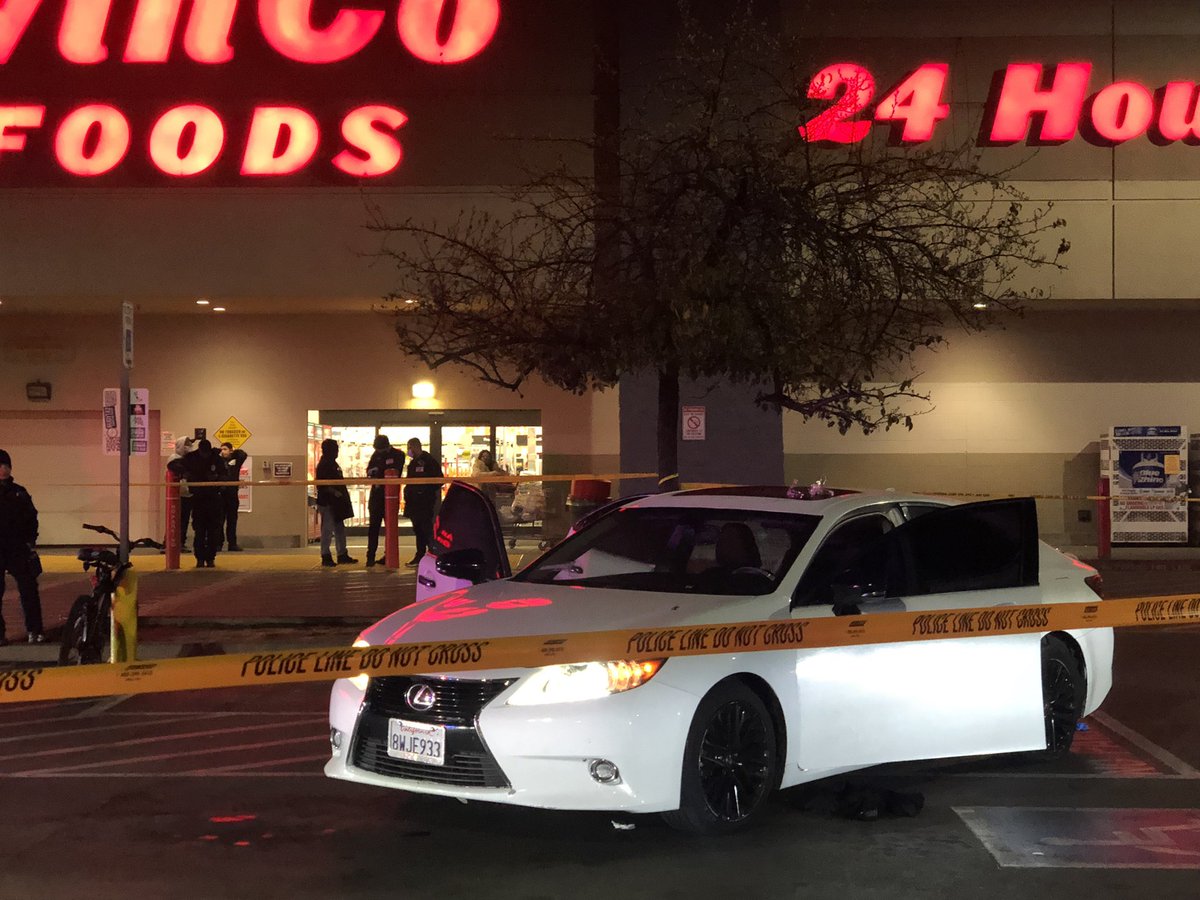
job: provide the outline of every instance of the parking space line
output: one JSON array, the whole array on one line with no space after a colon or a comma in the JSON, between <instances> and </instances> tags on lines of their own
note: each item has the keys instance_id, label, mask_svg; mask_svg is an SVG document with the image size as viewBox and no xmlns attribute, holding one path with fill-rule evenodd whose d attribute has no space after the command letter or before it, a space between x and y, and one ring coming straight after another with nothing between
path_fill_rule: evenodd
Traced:
<instances>
[{"instance_id":1,"label":"parking space line","mask_svg":"<svg viewBox=\"0 0 1200 900\"><path fill-rule=\"evenodd\" d=\"M1102 725L1174 772L1180 777L1194 779L1200 778L1200 771L1178 757L1103 712L1094 712L1091 717Z\"/></svg>"},{"instance_id":2,"label":"parking space line","mask_svg":"<svg viewBox=\"0 0 1200 900\"><path fill-rule=\"evenodd\" d=\"M7 718L17 719L21 714L49 709L60 709L64 707L90 704L95 701L91 698L74 698L72 699L52 700L11 705L6 707L0 705L0 720Z\"/></svg>"},{"instance_id":3,"label":"parking space line","mask_svg":"<svg viewBox=\"0 0 1200 900\"><path fill-rule=\"evenodd\" d=\"M266 717L306 717L314 721L322 721L327 718L327 714L323 712L319 713L308 711L255 711L233 710L201 710L191 713L197 717L212 717L219 716L228 717L243 716ZM115 717L162 717L179 715L177 711L126 711L108 713Z\"/></svg>"},{"instance_id":4,"label":"parking space line","mask_svg":"<svg viewBox=\"0 0 1200 900\"><path fill-rule=\"evenodd\" d=\"M0 737L0 744L21 741L28 742L33 740L58 738L64 736L92 733L103 733L106 729L154 726L183 721L194 721L195 717L189 713L167 718L157 718L152 720L109 722L98 723L90 727L43 731L36 734L24 733L7 737ZM43 723L70 722L78 721L77 716L50 720L39 720ZM74 751L79 751L80 747L75 747Z\"/></svg>"},{"instance_id":5,"label":"parking space line","mask_svg":"<svg viewBox=\"0 0 1200 900\"><path fill-rule=\"evenodd\" d=\"M260 771L248 772L225 772L210 774L190 772L154 772L150 773L122 772L103 773L99 772L58 772L50 770L44 772L26 772L10 773L0 772L0 780L22 778L63 779L106 779L117 778L140 779L195 778L321 778L325 778L323 772L264 772Z\"/></svg>"},{"instance_id":6,"label":"parking space line","mask_svg":"<svg viewBox=\"0 0 1200 900\"><path fill-rule=\"evenodd\" d=\"M55 768L29 770L13 773L17 775L30 777L74 772L111 766L135 764L238 751L249 751L298 743L313 740L312 734L303 737L256 743L209 748L137 757L130 757Z\"/></svg>"},{"instance_id":7,"label":"parking space line","mask_svg":"<svg viewBox=\"0 0 1200 900\"><path fill-rule=\"evenodd\" d=\"M278 723L266 723L268 724L250 725L196 732L175 733L92 745L87 748L87 752L140 745L158 742L232 734L238 734L250 731L271 729L279 727ZM69 754L77 755L85 751L77 746L0 756L0 761L35 758ZM206 752L214 752L212 748Z\"/></svg>"},{"instance_id":8,"label":"parking space line","mask_svg":"<svg viewBox=\"0 0 1200 900\"><path fill-rule=\"evenodd\" d=\"M103 698L95 702L80 712L76 714L75 718L83 718L100 716L122 703L132 698L135 695L121 695L116 697Z\"/></svg>"},{"instance_id":9,"label":"parking space line","mask_svg":"<svg viewBox=\"0 0 1200 900\"><path fill-rule=\"evenodd\" d=\"M305 756L271 760L189 771L187 775L204 775L227 774L237 772L264 768L272 766L316 762L323 763L329 759L329 753L316 756Z\"/></svg>"}]
</instances>

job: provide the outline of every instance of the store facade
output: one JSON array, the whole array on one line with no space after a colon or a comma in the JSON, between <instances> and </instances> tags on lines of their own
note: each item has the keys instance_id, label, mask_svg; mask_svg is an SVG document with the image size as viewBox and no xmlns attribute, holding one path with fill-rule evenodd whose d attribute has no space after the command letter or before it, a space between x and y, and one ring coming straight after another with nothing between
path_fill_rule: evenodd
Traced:
<instances>
[{"instance_id":1,"label":"store facade","mask_svg":"<svg viewBox=\"0 0 1200 900\"><path fill-rule=\"evenodd\" d=\"M563 158L565 145L542 139L587 138L592 124L591 10L544 2L397 0L370 10L332 1L122 0L98 4L23 0L0 7L0 439L41 506L45 543L77 543L82 521L116 522L117 465L102 449L101 393L118 380L120 303L136 305L133 386L148 389L152 411L147 453L133 460L132 528L138 535L162 533L161 475L173 439L204 428L211 438L231 416L245 427L255 481L299 481L307 467L309 414L346 437L348 455L376 425L396 438L426 437L459 472L483 445L522 471L613 471L617 462L615 393L578 397L533 381L519 394L483 385L462 370L431 371L398 352L384 298L394 286L385 257L389 237L368 227L380 220L447 220L470 208L505 209L501 193L541 160ZM246 546L293 546L307 539L305 488L256 486L240 529ZM591 157L574 150L567 160L587 172ZM49 385L48 398L26 395L32 383ZM433 397L413 398L418 383L429 383Z\"/></svg>"},{"instance_id":2,"label":"store facade","mask_svg":"<svg viewBox=\"0 0 1200 900\"><path fill-rule=\"evenodd\" d=\"M246 426L257 479L308 466L310 410L319 426L436 438L455 466L485 444L506 447L505 428L542 429L538 464L544 472L648 471L644 382L578 397L534 382L520 395L483 385L464 370L428 370L398 352L381 300L393 287L386 258L389 237L367 226L379 219L447 219L474 208L504 211L503 189L565 147L533 138L588 137L594 128L594 5L528 0L399 0L371 9L330 2L115 0L110 4L8 0L0 17L0 439L43 507L48 542L74 543L83 519L116 520L115 491L71 485L115 483L116 461L101 454L100 392L117 383L119 304L126 299L138 307L133 385L150 390L150 452L134 461L135 482L151 485L166 462L165 437L216 429L232 415ZM1093 504L1102 434L1114 425L1178 423L1200 431L1200 366L1187 343L1200 314L1190 235L1200 227L1200 150L1195 146L1196 94L1193 69L1200 14L1190 3L914 3L903 8L861 0L831 7L785 0L773 5L780 28L805 36L810 72L850 62L871 72L879 97L925 66L945 66L929 139L974 143L986 165L1004 169L1034 201L1053 201L1071 245L1066 271L1038 278L1051 297L979 336L952 334L948 347L915 358L919 388L932 397L910 431L848 436L797 416L750 416L745 391L689 385L682 402L707 407L708 437L681 454L684 480L742 479L747 453L781 466L784 478L947 492L1053 494L1039 508L1044 534L1067 543L1094 542ZM299 543L308 535L302 490L258 487L242 528L249 546ZM662 45L668 7L622 6L622 67L629 90ZM134 530L160 531L161 496L148 486L134 489ZM1036 67L1014 119L997 118L997 90ZM526 430L524 445L512 440L513 465L531 466L538 432ZM434 382L433 410L411 396L414 383ZM572 150L571 164L590 172L589 154ZM363 444L366 431L345 431L346 442ZM47 400L27 385L51 384Z\"/></svg>"}]
</instances>

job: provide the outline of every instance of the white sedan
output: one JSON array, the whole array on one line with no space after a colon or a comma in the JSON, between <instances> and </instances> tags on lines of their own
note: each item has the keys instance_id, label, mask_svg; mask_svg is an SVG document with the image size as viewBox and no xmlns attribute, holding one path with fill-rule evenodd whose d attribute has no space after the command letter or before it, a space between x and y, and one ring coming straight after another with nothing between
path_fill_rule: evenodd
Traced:
<instances>
[{"instance_id":1,"label":"white sedan","mask_svg":"<svg viewBox=\"0 0 1200 900\"><path fill-rule=\"evenodd\" d=\"M330 777L408 791L545 808L660 813L675 827L703 833L726 833L750 823L773 790L881 763L1025 751L1061 754L1069 750L1078 718L1097 708L1111 688L1112 630L1088 630L812 649L614 660L509 670L339 680L333 687L330 707L332 756L324 770ZM435 551L421 566L418 600L363 631L359 643L384 644L847 615L1098 600L1099 578L1095 571L1038 541L1034 501L1021 499L962 504L921 496L766 488L712 489L648 496L614 505L511 578L494 510L481 492L457 483L448 494L436 524Z\"/></svg>"}]
</instances>

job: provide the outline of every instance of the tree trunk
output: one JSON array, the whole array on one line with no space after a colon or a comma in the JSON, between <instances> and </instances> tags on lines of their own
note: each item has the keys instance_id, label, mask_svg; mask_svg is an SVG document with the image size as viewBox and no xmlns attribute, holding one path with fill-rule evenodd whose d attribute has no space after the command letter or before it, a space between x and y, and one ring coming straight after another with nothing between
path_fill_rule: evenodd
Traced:
<instances>
[{"instance_id":1,"label":"tree trunk","mask_svg":"<svg viewBox=\"0 0 1200 900\"><path fill-rule=\"evenodd\" d=\"M680 380L678 364L668 364L658 371L657 459L660 491L679 490L678 447Z\"/></svg>"}]
</instances>

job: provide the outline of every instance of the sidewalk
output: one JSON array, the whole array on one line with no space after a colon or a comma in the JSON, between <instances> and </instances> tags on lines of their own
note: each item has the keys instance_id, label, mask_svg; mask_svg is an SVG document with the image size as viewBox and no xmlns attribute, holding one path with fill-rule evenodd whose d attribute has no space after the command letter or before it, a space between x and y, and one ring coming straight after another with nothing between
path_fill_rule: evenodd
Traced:
<instances>
[{"instance_id":1,"label":"sidewalk","mask_svg":"<svg viewBox=\"0 0 1200 900\"><path fill-rule=\"evenodd\" d=\"M357 564L323 568L318 547L289 550L252 550L218 555L214 569L196 569L192 556L182 558L180 570L166 571L164 555L139 549L132 557L138 581L139 658L152 658L298 646L334 646L351 642L363 628L415 600L415 569L390 570L381 565L365 568L365 547L349 544L350 555L360 559ZM62 626L77 595L90 591L90 583L72 549L42 553L44 573L39 582L47 644L28 646L14 582L9 578L2 610L11 644L0 649L0 663L55 663ZM520 544L509 553L514 566L537 548ZM401 560L411 559L415 547L401 545Z\"/></svg>"}]
</instances>

